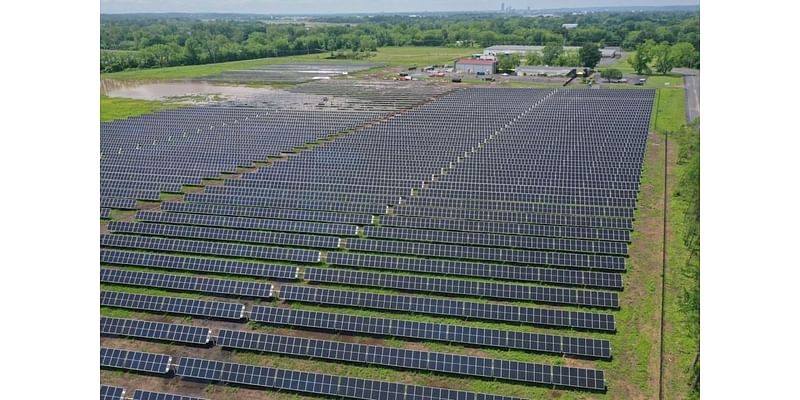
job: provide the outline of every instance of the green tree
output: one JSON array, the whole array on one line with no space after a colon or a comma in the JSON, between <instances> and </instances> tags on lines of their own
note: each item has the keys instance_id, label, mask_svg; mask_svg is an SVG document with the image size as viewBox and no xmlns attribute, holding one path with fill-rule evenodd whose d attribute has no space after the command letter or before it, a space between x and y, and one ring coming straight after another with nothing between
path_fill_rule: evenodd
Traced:
<instances>
[{"instance_id":1,"label":"green tree","mask_svg":"<svg viewBox=\"0 0 800 400\"><path fill-rule=\"evenodd\" d=\"M674 66L674 59L673 59L670 45L666 42L662 42L652 48L652 53L655 63L655 68L658 73L662 74L666 74L670 72Z\"/></svg>"},{"instance_id":2,"label":"green tree","mask_svg":"<svg viewBox=\"0 0 800 400\"><path fill-rule=\"evenodd\" d=\"M607 79L621 79L623 76L622 70L611 68L609 69L605 69L601 71L601 77Z\"/></svg>"},{"instance_id":3,"label":"green tree","mask_svg":"<svg viewBox=\"0 0 800 400\"><path fill-rule=\"evenodd\" d=\"M498 62L498 70L509 71L514 69L520 65L520 58L518 54L506 54L499 57Z\"/></svg>"},{"instance_id":4,"label":"green tree","mask_svg":"<svg viewBox=\"0 0 800 400\"><path fill-rule=\"evenodd\" d=\"M581 62L578 51L566 51L568 52L563 52L558 56L553 65L564 66L576 67L580 66Z\"/></svg>"},{"instance_id":5,"label":"green tree","mask_svg":"<svg viewBox=\"0 0 800 400\"><path fill-rule=\"evenodd\" d=\"M670 51L675 67L699 68L699 52L695 50L694 46L690 43L684 42L677 43L671 47Z\"/></svg>"},{"instance_id":6,"label":"green tree","mask_svg":"<svg viewBox=\"0 0 800 400\"><path fill-rule=\"evenodd\" d=\"M543 62L547 65L554 65L558 57L562 54L563 50L563 45L559 42L551 42L544 46L542 53L543 57Z\"/></svg>"},{"instance_id":7,"label":"green tree","mask_svg":"<svg viewBox=\"0 0 800 400\"><path fill-rule=\"evenodd\" d=\"M654 42L648 40L638 46L635 52L630 55L628 59L628 62L637 74L649 74L652 72L649 64L652 60L652 49L654 46Z\"/></svg>"},{"instance_id":8,"label":"green tree","mask_svg":"<svg viewBox=\"0 0 800 400\"><path fill-rule=\"evenodd\" d=\"M579 55L582 66L594 69L593 68L597 65L601 58L601 53L599 48L596 44L592 43L586 43L579 51Z\"/></svg>"},{"instance_id":9,"label":"green tree","mask_svg":"<svg viewBox=\"0 0 800 400\"><path fill-rule=\"evenodd\" d=\"M542 55L538 52L531 52L526 54L526 64L529 65L542 65L543 63L543 59Z\"/></svg>"}]
</instances>

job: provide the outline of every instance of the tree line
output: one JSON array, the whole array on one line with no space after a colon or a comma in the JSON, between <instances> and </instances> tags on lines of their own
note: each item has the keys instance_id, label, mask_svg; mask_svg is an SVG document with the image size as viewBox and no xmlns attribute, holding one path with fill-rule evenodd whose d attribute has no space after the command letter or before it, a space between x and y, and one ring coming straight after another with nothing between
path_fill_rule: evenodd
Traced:
<instances>
[{"instance_id":1,"label":"tree line","mask_svg":"<svg viewBox=\"0 0 800 400\"><path fill-rule=\"evenodd\" d=\"M200 64L269 57L327 52L336 58L358 58L383 46L427 46L486 47L497 44L578 46L593 43L599 46L616 46L633 49L648 41L672 44L684 41L699 49L699 14L690 12L659 12L655 13L599 13L575 16L535 17L499 17L495 15L466 15L414 18L407 16L349 17L321 17L308 23L270 23L254 19L208 19L149 16L145 17L101 16L100 49L101 47L101 72L113 72L128 69ZM574 62L573 54L560 54L560 62L566 65ZM578 28L565 29L560 26L564 23L579 23ZM557 57L548 64L558 65Z\"/></svg>"}]
</instances>

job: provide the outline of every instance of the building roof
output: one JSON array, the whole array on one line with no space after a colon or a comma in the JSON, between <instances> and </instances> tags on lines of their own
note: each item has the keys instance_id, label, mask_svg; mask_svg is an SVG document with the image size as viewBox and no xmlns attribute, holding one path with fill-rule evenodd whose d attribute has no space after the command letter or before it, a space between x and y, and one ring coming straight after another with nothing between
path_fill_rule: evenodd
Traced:
<instances>
[{"instance_id":1,"label":"building roof","mask_svg":"<svg viewBox=\"0 0 800 400\"><path fill-rule=\"evenodd\" d=\"M464 64L483 65L492 65L496 63L496 61L494 60L471 59L470 59L461 59L457 61L457 64Z\"/></svg>"},{"instance_id":2,"label":"building roof","mask_svg":"<svg viewBox=\"0 0 800 400\"><path fill-rule=\"evenodd\" d=\"M516 68L516 70L535 71L549 71L553 72L558 71L571 71L569 70L580 68L580 67L556 66L532 65L521 65Z\"/></svg>"}]
</instances>

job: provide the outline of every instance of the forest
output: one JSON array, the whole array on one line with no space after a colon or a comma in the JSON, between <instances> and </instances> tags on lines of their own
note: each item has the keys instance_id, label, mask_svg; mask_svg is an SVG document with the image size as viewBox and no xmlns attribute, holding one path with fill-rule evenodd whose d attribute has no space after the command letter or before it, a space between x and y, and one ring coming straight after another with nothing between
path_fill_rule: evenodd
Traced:
<instances>
[{"instance_id":1,"label":"forest","mask_svg":"<svg viewBox=\"0 0 800 400\"><path fill-rule=\"evenodd\" d=\"M500 44L580 46L594 44L600 47L617 46L631 51L646 43L666 44L688 43L699 53L699 12L673 11L672 12L606 13L554 16L499 16L495 14L460 14L449 16L427 16L422 18L409 16L342 17L332 16L295 21L260 20L254 17L218 16L212 19L201 16L161 15L102 15L100 38L100 72L112 72L134 69L201 64L279 56L330 52L330 58L365 58L379 47L410 46L484 47ZM571 29L561 28L564 23L577 23L579 27Z\"/></svg>"}]
</instances>

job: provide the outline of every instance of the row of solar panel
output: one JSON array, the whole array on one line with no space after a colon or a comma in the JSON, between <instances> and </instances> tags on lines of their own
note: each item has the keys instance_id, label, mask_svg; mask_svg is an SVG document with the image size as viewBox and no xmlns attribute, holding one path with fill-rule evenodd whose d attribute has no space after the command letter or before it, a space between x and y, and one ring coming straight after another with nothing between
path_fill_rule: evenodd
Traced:
<instances>
[{"instance_id":1,"label":"row of solar panel","mask_svg":"<svg viewBox=\"0 0 800 400\"><path fill-rule=\"evenodd\" d=\"M634 208L636 202L635 198L617 198L597 197L570 195L546 194L527 194L524 203L515 203L516 209L521 212L540 212L536 204L548 204L564 206L580 206ZM440 198L427 196L423 193L421 198L412 197L409 201L410 204L433 205L454 207L465 206L465 208L474 208L479 209L484 205L496 205L501 201L510 201L508 200L499 200L483 199L477 194L469 199L445 198ZM431 186L435 188L435 183Z\"/></svg>"},{"instance_id":2,"label":"row of solar panel","mask_svg":"<svg viewBox=\"0 0 800 400\"><path fill-rule=\"evenodd\" d=\"M527 301L542 303L572 305L605 308L619 308L619 301L617 293L561 288L460 280L392 274L384 274L328 268L305 268L304 273L304 279L315 282L362 286L441 294Z\"/></svg>"},{"instance_id":3,"label":"row of solar panel","mask_svg":"<svg viewBox=\"0 0 800 400\"><path fill-rule=\"evenodd\" d=\"M623 283L621 274L605 272L556 269L500 264L479 263L450 260L404 257L346 252L330 252L327 257L327 262L332 265L399 271L417 272L441 275L453 275L519 281L538 282L552 284L617 289L622 289Z\"/></svg>"},{"instance_id":4,"label":"row of solar panel","mask_svg":"<svg viewBox=\"0 0 800 400\"><path fill-rule=\"evenodd\" d=\"M195 214L141 211L136 214L136 219L140 221L217 227L247 229L292 232L310 233L327 235L350 236L356 236L358 227L353 225L284 220L209 215Z\"/></svg>"},{"instance_id":5,"label":"row of solar panel","mask_svg":"<svg viewBox=\"0 0 800 400\"><path fill-rule=\"evenodd\" d=\"M174 290L197 292L215 295L252 297L268 299L272 297L273 286L271 284L256 282L199 277L180 275L161 274L148 272L100 268L100 283L117 284Z\"/></svg>"},{"instance_id":6,"label":"row of solar panel","mask_svg":"<svg viewBox=\"0 0 800 400\"><path fill-rule=\"evenodd\" d=\"M414 312L426 314L530 324L544 326L606 331L615 331L614 315L515 306L503 304L479 303L465 301L348 291L329 289L283 285L278 296L283 300L395 311ZM180 298L163 298L158 296L144 297L131 293L102 291L100 304L128 308L139 308L151 311L175 312L195 315L233 319L240 319L244 317L244 305L240 304L204 301ZM151 274L156 276L148 281L162 286L182 287L176 276L163 276L159 274ZM104 278L105 283L137 284L134 278L139 277L135 273L124 274L132 278L121 277L115 280ZM235 291L235 295L254 296L250 290L225 287L224 290ZM128 271L107 270L119 275Z\"/></svg>"},{"instance_id":7,"label":"row of solar panel","mask_svg":"<svg viewBox=\"0 0 800 400\"><path fill-rule=\"evenodd\" d=\"M101 234L100 239L100 246L147 250L153 250L170 252L225 256L269 260L276 260L306 263L318 263L322 259L319 251L300 249L277 248L273 247L256 246L234 243L225 243L153 237L131 236L118 234Z\"/></svg>"},{"instance_id":8,"label":"row of solar panel","mask_svg":"<svg viewBox=\"0 0 800 400\"><path fill-rule=\"evenodd\" d=\"M538 225L507 222L476 221L464 220L399 216L381 216L380 225L385 226L469 232L491 232L501 234L579 239L611 241L630 242L630 231L626 230L585 227L577 227L550 225Z\"/></svg>"},{"instance_id":9,"label":"row of solar panel","mask_svg":"<svg viewBox=\"0 0 800 400\"><path fill-rule=\"evenodd\" d=\"M386 211L386 205L379 205L356 203L351 204L339 203L333 203L325 201L312 201L289 199L279 199L239 196L225 195L220 195L201 193L190 193L185 196L185 201L212 204L217 204L277 208L301 209L308 210L333 211L369 214L384 214Z\"/></svg>"},{"instance_id":10,"label":"row of solar panel","mask_svg":"<svg viewBox=\"0 0 800 400\"><path fill-rule=\"evenodd\" d=\"M285 285L280 288L279 297L284 300L318 304L334 305L436 315L458 318L471 318L504 322L523 323L541 326L606 331L615 331L614 315L585 312L525 307L503 304L470 302L437 298L432 298L349 291L311 287Z\"/></svg>"},{"instance_id":11,"label":"row of solar panel","mask_svg":"<svg viewBox=\"0 0 800 400\"><path fill-rule=\"evenodd\" d=\"M384 186L374 182L365 182L365 184L353 184L351 180L340 183L328 183L309 181L297 181L294 176L288 176L291 180L284 181L274 180L257 180L244 178L242 179L231 179L225 180L225 187L241 187L265 189L296 190L304 191L309 190L327 192L349 193L358 192L398 196L405 196L410 195L413 184Z\"/></svg>"},{"instance_id":12,"label":"row of solar panel","mask_svg":"<svg viewBox=\"0 0 800 400\"><path fill-rule=\"evenodd\" d=\"M590 216L567 215L551 214L522 213L488 210L469 210L423 207L406 206L394 207L394 214L402 216L442 218L453 219L487 221L524 224L559 225L577 227L590 227L604 229L617 229L632 230L633 224L631 219L617 218L606 218Z\"/></svg>"},{"instance_id":13,"label":"row of solar panel","mask_svg":"<svg viewBox=\"0 0 800 400\"><path fill-rule=\"evenodd\" d=\"M138 389L133 393L132 400L205 400L202 398L194 397L160 392L148 391ZM124 388L120 387L101 385L100 388L100 400L126 400L125 394L126 392Z\"/></svg>"},{"instance_id":14,"label":"row of solar panel","mask_svg":"<svg viewBox=\"0 0 800 400\"><path fill-rule=\"evenodd\" d=\"M366 236L380 238L504 247L607 254L627 255L627 245L623 243L591 241L568 239L553 239L537 237L509 236L494 234L450 232L399 228L367 226L364 232ZM277 220L269 220L250 218L174 213L138 212L136 218L148 222L164 222L172 224L184 224L217 227L255 229L353 236L357 235L357 226L353 225L330 224ZM184 226L173 226L157 224L134 224L123 222L115 222L108 225L110 230L119 232L193 238L204 238L256 243L283 244L304 247L338 247L339 242L331 238L328 243L319 243L320 236L252 233L227 229L208 229Z\"/></svg>"},{"instance_id":15,"label":"row of solar panel","mask_svg":"<svg viewBox=\"0 0 800 400\"><path fill-rule=\"evenodd\" d=\"M226 348L233 348L351 362L380 365L391 367L433 371L501 379L517 380L529 383L550 383L536 377L543 371L553 367L549 365L511 362L505 360L463 356L454 354L402 349L390 347L358 344L280 335L267 334L221 329L214 340L216 345ZM133 337L191 344L205 345L211 343L211 333L209 328L136 320L101 317L101 335L113 337Z\"/></svg>"},{"instance_id":16,"label":"row of solar panel","mask_svg":"<svg viewBox=\"0 0 800 400\"><path fill-rule=\"evenodd\" d=\"M509 397L446 389L338 376L296 371L217 361L183 357L178 364L176 375L183 377L213 382L220 382L302 392L336 397L369 400L399 399L418 400L444 399L453 400L516 400ZM588 376L571 375L567 367L556 367L559 374L552 373L553 380L552 385L567 386L572 383L578 384L589 380ZM591 378L597 379L597 375Z\"/></svg>"},{"instance_id":17,"label":"row of solar panel","mask_svg":"<svg viewBox=\"0 0 800 400\"><path fill-rule=\"evenodd\" d=\"M373 400L396 399L423 400L441 399L460 400L510 400L514 398L454 390L345 377L307 372L295 371L187 357L181 357L176 367L175 374L184 378L287 390L331 396ZM553 366L548 368L542 368L524 372L533 380L549 386L573 387L603 391L605 387L604 375L601 371L578 368ZM170 370L171 355L148 353L106 348L101 348L101 366L104 367L163 374ZM152 360L152 368L135 363L118 363L114 356L135 357ZM106 395L114 389L106 389ZM165 367L166 371L158 370Z\"/></svg>"},{"instance_id":18,"label":"row of solar panel","mask_svg":"<svg viewBox=\"0 0 800 400\"><path fill-rule=\"evenodd\" d=\"M122 233L194 239L206 239L247 243L282 245L305 247L335 249L340 247L341 240L336 237L290 233L282 233L236 229L150 223L136 223L117 221L111 221L108 225L109 231Z\"/></svg>"},{"instance_id":19,"label":"row of solar panel","mask_svg":"<svg viewBox=\"0 0 800 400\"><path fill-rule=\"evenodd\" d=\"M302 356L417 370L423 370L446 373L550 385L552 384L552 371L554 366L548 365L460 355L368 345L249 332L235 331L224 329L219 332L217 344L223 347L264 352ZM584 381L577 382L581 389L601 390L605 388L603 371L591 369L579 368L578 376L591 376L595 379L586 379L586 386L580 386Z\"/></svg>"},{"instance_id":20,"label":"row of solar panel","mask_svg":"<svg viewBox=\"0 0 800 400\"><path fill-rule=\"evenodd\" d=\"M276 265L224 259L198 258L165 254L145 253L106 249L100 249L100 264L109 264L159 268L174 270L217 274L236 275L293 280L298 278L299 268L294 266Z\"/></svg>"},{"instance_id":21,"label":"row of solar panel","mask_svg":"<svg viewBox=\"0 0 800 400\"><path fill-rule=\"evenodd\" d=\"M546 353L561 354L592 358L611 358L610 344L607 340L493 329L385 318L367 317L316 311L310 311L255 305L250 314L249 320L274 325L311 328L334 332L342 332L389 337L396 337L450 343L457 343L474 346L484 346Z\"/></svg>"},{"instance_id":22,"label":"row of solar panel","mask_svg":"<svg viewBox=\"0 0 800 400\"><path fill-rule=\"evenodd\" d=\"M343 213L269 208L251 207L243 207L237 206L180 202L161 202L161 211L215 215L277 219L312 221L334 223L366 225L372 223L372 216L363 214Z\"/></svg>"},{"instance_id":23,"label":"row of solar panel","mask_svg":"<svg viewBox=\"0 0 800 400\"><path fill-rule=\"evenodd\" d=\"M584 338L564 337L523 332L505 331L449 325L353 316L257 306L252 312L251 320L273 324L327 329L338 332L343 330L352 332L431 340L527 350L546 353L567 354L585 357L610 358L610 346L608 341ZM192 344L208 344L211 340L211 333L208 328L128 319L101 317L100 326L101 335L108 336L134 337Z\"/></svg>"},{"instance_id":24,"label":"row of solar panel","mask_svg":"<svg viewBox=\"0 0 800 400\"><path fill-rule=\"evenodd\" d=\"M414 241L446 243L537 250L549 250L582 253L619 255L628 256L627 244L620 242L612 242L525 236L504 235L500 234L459 232L376 226L365 226L364 231L364 236L383 239L396 239Z\"/></svg>"},{"instance_id":25,"label":"row of solar panel","mask_svg":"<svg viewBox=\"0 0 800 400\"><path fill-rule=\"evenodd\" d=\"M566 215L589 216L607 218L634 218L634 210L631 208L559 204L511 201L503 200L483 200L470 198L466 199L445 199L417 195L405 199L401 204L412 207L426 207L450 209L483 210L490 210L521 213L555 214Z\"/></svg>"},{"instance_id":26,"label":"row of solar panel","mask_svg":"<svg viewBox=\"0 0 800 400\"><path fill-rule=\"evenodd\" d=\"M433 190L467 191L476 192L497 192L510 194L519 193L525 193L536 190L540 187L573 188L573 190L609 190L629 192L638 192L639 188L638 182L627 183L623 182L595 182L579 180L567 180L543 177L529 180L521 180L515 184L510 184L492 183L492 176L485 176L480 183L474 183L455 181L437 180L434 189L431 181L422 186L422 189L429 187Z\"/></svg>"},{"instance_id":27,"label":"row of solar panel","mask_svg":"<svg viewBox=\"0 0 800 400\"><path fill-rule=\"evenodd\" d=\"M468 246L415 242L406 242L383 240L354 238L348 240L346 245L347 249L378 253L402 254L418 256L440 257L484 261L496 261L523 264L546 265L562 267L619 271L625 271L625 257L615 256L553 252L499 248L472 247Z\"/></svg>"}]
</instances>

